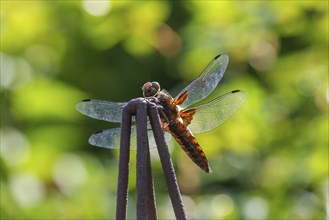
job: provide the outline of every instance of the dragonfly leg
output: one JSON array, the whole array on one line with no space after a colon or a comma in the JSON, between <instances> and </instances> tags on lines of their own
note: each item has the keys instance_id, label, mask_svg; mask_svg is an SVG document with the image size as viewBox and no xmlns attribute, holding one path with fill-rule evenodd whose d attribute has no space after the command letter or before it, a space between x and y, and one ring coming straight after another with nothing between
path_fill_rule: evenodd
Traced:
<instances>
[{"instance_id":1,"label":"dragonfly leg","mask_svg":"<svg viewBox=\"0 0 329 220\"><path fill-rule=\"evenodd\" d=\"M165 114L163 110L164 109L158 109L160 116L162 126L165 131L169 131L169 120Z\"/></svg>"},{"instance_id":2,"label":"dragonfly leg","mask_svg":"<svg viewBox=\"0 0 329 220\"><path fill-rule=\"evenodd\" d=\"M154 97L156 96L152 96L150 97L144 97L145 101L149 103L154 103L158 105L159 105L159 101L158 98Z\"/></svg>"}]
</instances>

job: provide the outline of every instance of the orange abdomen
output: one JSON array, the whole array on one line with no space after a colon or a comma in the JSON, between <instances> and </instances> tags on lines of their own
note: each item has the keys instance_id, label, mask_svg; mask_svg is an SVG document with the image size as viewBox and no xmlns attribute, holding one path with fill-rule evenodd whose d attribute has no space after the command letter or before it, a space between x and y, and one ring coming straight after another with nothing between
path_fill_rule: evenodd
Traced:
<instances>
[{"instance_id":1,"label":"orange abdomen","mask_svg":"<svg viewBox=\"0 0 329 220\"><path fill-rule=\"evenodd\" d=\"M175 123L170 125L169 126L169 130L173 137L174 137L181 147L192 160L195 164L196 164L203 170L208 173L211 173L211 170L209 166L208 161L205 154L195 138L188 128L186 128L182 123L178 122Z\"/></svg>"}]
</instances>

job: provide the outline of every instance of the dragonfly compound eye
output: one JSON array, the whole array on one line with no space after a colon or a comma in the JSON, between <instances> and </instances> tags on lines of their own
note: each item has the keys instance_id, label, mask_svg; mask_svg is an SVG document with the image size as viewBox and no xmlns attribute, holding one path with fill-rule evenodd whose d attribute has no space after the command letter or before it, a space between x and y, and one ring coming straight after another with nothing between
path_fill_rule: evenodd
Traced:
<instances>
[{"instance_id":1,"label":"dragonfly compound eye","mask_svg":"<svg viewBox=\"0 0 329 220\"><path fill-rule=\"evenodd\" d=\"M152 86L155 90L159 91L160 90L160 86L158 82L152 82Z\"/></svg>"},{"instance_id":2,"label":"dragonfly compound eye","mask_svg":"<svg viewBox=\"0 0 329 220\"><path fill-rule=\"evenodd\" d=\"M154 82L150 83L152 82L148 82L144 84L142 88L144 97L150 97L156 95L159 90L160 87L158 83Z\"/></svg>"}]
</instances>

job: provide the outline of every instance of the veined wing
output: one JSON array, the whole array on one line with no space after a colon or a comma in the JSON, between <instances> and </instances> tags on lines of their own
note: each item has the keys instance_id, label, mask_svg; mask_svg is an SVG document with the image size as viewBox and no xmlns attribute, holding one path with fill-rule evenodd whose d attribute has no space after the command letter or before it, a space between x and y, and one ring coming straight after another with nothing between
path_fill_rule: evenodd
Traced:
<instances>
[{"instance_id":1,"label":"veined wing","mask_svg":"<svg viewBox=\"0 0 329 220\"><path fill-rule=\"evenodd\" d=\"M234 90L219 97L215 99L210 102L190 109L195 109L196 113L193 116L191 123L188 127L193 133L200 133L205 132L211 130L215 128L221 124L235 112L240 108L247 98L247 94L241 90ZM183 110L188 111L189 109Z\"/></svg>"},{"instance_id":2,"label":"veined wing","mask_svg":"<svg viewBox=\"0 0 329 220\"><path fill-rule=\"evenodd\" d=\"M122 128L119 127L115 128L104 130L97 132L90 136L89 141L88 141L91 145L99 147L114 149L119 149L120 147L120 135L121 129ZM132 126L131 127L131 138L130 149L132 150L136 150L137 143L136 140L136 126L134 125ZM148 132L149 147L153 149L156 145L155 140L152 129L148 129L147 134ZM169 133L165 132L164 131L165 140L168 141L171 139L171 135Z\"/></svg>"},{"instance_id":3,"label":"veined wing","mask_svg":"<svg viewBox=\"0 0 329 220\"><path fill-rule=\"evenodd\" d=\"M87 99L80 102L76 105L76 109L81 113L90 117L101 120L112 122L121 122L123 107L128 103L124 102L114 102L98 100Z\"/></svg>"},{"instance_id":4,"label":"veined wing","mask_svg":"<svg viewBox=\"0 0 329 220\"><path fill-rule=\"evenodd\" d=\"M227 66L229 59L227 55L218 55L212 60L198 78L193 81L180 92L177 96L178 97L186 91L189 93L185 101L180 105L183 109L203 99L209 95L216 87L219 82L223 76Z\"/></svg>"}]
</instances>

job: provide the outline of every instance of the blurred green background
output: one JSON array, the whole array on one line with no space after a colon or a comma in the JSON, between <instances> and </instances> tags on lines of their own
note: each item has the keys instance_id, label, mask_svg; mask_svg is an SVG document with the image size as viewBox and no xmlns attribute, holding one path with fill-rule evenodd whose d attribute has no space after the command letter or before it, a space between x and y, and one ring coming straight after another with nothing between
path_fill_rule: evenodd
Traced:
<instances>
[{"instance_id":1,"label":"blurred green background","mask_svg":"<svg viewBox=\"0 0 329 220\"><path fill-rule=\"evenodd\" d=\"M329 206L328 201L328 109L329 97L328 74L328 1L120 1L7 1L1 0L1 174L1 219L111 219L115 217L118 151L91 147L86 140L93 132L118 125L95 120L82 115L75 110L75 104L82 99L91 98L115 101L126 101L142 95L141 86L147 81L157 81L168 90L178 91L200 74L204 67L219 53L229 55L230 62L225 75L212 97L237 89L245 90L249 96L247 102L223 125L210 132L196 136L208 157L213 171L210 175L205 173L195 166L177 144L171 142L171 152L188 217L195 219L328 219ZM151 150L159 219L174 218L161 167L155 151ZM131 163L129 207L129 219L135 218L135 152L131 152Z\"/></svg>"}]
</instances>

